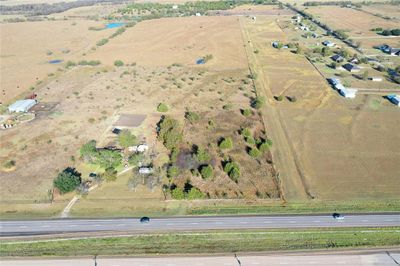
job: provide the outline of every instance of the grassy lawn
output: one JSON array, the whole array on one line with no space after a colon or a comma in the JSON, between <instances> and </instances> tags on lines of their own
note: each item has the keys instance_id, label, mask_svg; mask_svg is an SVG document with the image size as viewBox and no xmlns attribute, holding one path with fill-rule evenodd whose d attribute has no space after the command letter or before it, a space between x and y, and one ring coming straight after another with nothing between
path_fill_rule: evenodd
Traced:
<instances>
[{"instance_id":1,"label":"grassy lawn","mask_svg":"<svg viewBox=\"0 0 400 266\"><path fill-rule=\"evenodd\" d=\"M292 230L246 231L242 232L232 231L220 231L200 233L153 234L124 237L110 237L68 240L43 240L35 242L3 242L0 247L0 256L58 256L97 255L131 255L154 254L211 253L224 253L258 251L316 249L325 249L367 247L392 246L400 244L400 228L389 228L385 229L371 228L344 228L342 229L324 229L312 230L308 229Z\"/></svg>"}]
</instances>

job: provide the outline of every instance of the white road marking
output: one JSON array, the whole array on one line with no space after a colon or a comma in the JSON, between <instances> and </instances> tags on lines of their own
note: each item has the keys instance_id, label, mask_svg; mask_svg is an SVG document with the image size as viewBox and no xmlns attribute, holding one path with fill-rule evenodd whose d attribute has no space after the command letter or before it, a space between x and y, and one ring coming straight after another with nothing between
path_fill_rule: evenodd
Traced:
<instances>
[{"instance_id":1,"label":"white road marking","mask_svg":"<svg viewBox=\"0 0 400 266\"><path fill-rule=\"evenodd\" d=\"M317 220L312 222L316 223L320 223L322 221L319 220Z\"/></svg>"},{"instance_id":2,"label":"white road marking","mask_svg":"<svg viewBox=\"0 0 400 266\"><path fill-rule=\"evenodd\" d=\"M362 220L362 222L368 222L368 220Z\"/></svg>"},{"instance_id":3,"label":"white road marking","mask_svg":"<svg viewBox=\"0 0 400 266\"><path fill-rule=\"evenodd\" d=\"M198 225L198 223L191 223L191 225Z\"/></svg>"},{"instance_id":4,"label":"white road marking","mask_svg":"<svg viewBox=\"0 0 400 266\"><path fill-rule=\"evenodd\" d=\"M19 226L19 228L27 228L27 226Z\"/></svg>"}]
</instances>

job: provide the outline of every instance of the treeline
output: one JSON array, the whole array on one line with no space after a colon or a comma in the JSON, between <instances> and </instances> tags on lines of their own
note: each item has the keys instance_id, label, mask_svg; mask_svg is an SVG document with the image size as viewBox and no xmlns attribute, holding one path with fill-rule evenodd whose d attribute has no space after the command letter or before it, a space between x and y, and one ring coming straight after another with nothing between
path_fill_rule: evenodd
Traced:
<instances>
[{"instance_id":1,"label":"treeline","mask_svg":"<svg viewBox=\"0 0 400 266\"><path fill-rule=\"evenodd\" d=\"M122 15L130 14L134 14L134 12L143 19L151 19L165 17L186 16L195 15L196 13L205 14L209 11L222 10L227 10L243 4L271 5L278 4L278 0L230 0L226 1L207 1L187 2L183 4L178 5L177 4L175 8L172 4L148 3L136 3L130 4L126 7L119 10Z\"/></svg>"},{"instance_id":2,"label":"treeline","mask_svg":"<svg viewBox=\"0 0 400 266\"><path fill-rule=\"evenodd\" d=\"M51 4L45 4L47 3L39 4L26 4L11 6L6 6L0 5L0 15L19 14L25 14L30 16L47 15L55 13L60 13L68 10L74 8L86 6L91 6L96 4L105 3L124 3L126 0L80 0L72 2L62 2Z\"/></svg>"},{"instance_id":3,"label":"treeline","mask_svg":"<svg viewBox=\"0 0 400 266\"><path fill-rule=\"evenodd\" d=\"M306 2L302 5L307 6L323 6L321 5L330 6L345 6L350 5L358 7L361 7L361 4L359 3L353 3L350 1L323 1L319 2L319 1L311 2Z\"/></svg>"}]
</instances>

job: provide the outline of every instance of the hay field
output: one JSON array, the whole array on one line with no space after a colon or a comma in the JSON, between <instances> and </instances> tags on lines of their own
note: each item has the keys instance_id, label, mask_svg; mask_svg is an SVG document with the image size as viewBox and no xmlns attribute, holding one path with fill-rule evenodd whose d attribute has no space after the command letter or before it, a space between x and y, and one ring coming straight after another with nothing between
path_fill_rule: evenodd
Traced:
<instances>
[{"instance_id":1,"label":"hay field","mask_svg":"<svg viewBox=\"0 0 400 266\"><path fill-rule=\"evenodd\" d=\"M163 66L170 65L174 63L180 63L186 66L194 66L197 59L208 54L213 54L213 59L209 62L209 67L220 69L225 69L246 68L247 61L242 44L240 30L237 18L233 17L189 17L185 18L169 18L146 21L140 23L134 27L127 29L125 33L112 40L107 44L97 49L95 52L88 54L88 59L98 59L107 64L113 64L114 60L119 59L127 63L135 62L140 65L153 66Z\"/></svg>"},{"instance_id":2,"label":"hay field","mask_svg":"<svg viewBox=\"0 0 400 266\"><path fill-rule=\"evenodd\" d=\"M46 21L38 22L6 23L0 25L1 43L0 57L1 57L0 69L2 76L0 85L5 94L0 96L1 102L8 102L24 92L28 93L31 86L36 86L37 82L46 78L49 73L55 73L60 66L59 64L49 64L49 60L60 59L65 61L70 60L80 60L83 53L87 52L100 39L111 34L110 31L91 31L87 29L91 26L97 26L102 25L97 22L80 20L78 21ZM48 55L51 51L52 55Z\"/></svg>"},{"instance_id":3,"label":"hay field","mask_svg":"<svg viewBox=\"0 0 400 266\"><path fill-rule=\"evenodd\" d=\"M271 99L271 104L276 110L287 138L291 143L298 169L304 179L304 186L309 196L324 200L334 200L388 198L398 198L398 193L400 170L400 137L398 133L400 129L400 118L397 107L389 103L380 96L370 96L360 95L354 100L346 100L329 88L324 80L312 66L301 56L293 54L288 51L274 49L268 44L273 40L280 40L285 41L286 36L275 24L273 20L268 19L262 20L258 18L256 24L243 17L245 27L249 32L252 44L261 51L255 56L259 62L258 74L265 76L267 92L271 97L280 94L287 96L295 95L298 99L296 103L291 103L286 100L279 102ZM286 188L300 190L299 185Z\"/></svg>"},{"instance_id":4,"label":"hay field","mask_svg":"<svg viewBox=\"0 0 400 266\"><path fill-rule=\"evenodd\" d=\"M386 28L395 28L399 25L396 22L384 19L364 12L349 8L343 8L335 6L322 6L318 7L310 7L306 9L307 12L314 15L320 19L320 20L334 29L338 29L349 30L350 37L363 36L378 36L375 32L371 32L370 29L379 27Z\"/></svg>"},{"instance_id":5,"label":"hay field","mask_svg":"<svg viewBox=\"0 0 400 266\"><path fill-rule=\"evenodd\" d=\"M375 14L379 14L384 16L388 16L394 18L398 20L400 20L400 6L396 5L387 5L381 4L383 5L375 5L363 6L362 9L368 12Z\"/></svg>"}]
</instances>

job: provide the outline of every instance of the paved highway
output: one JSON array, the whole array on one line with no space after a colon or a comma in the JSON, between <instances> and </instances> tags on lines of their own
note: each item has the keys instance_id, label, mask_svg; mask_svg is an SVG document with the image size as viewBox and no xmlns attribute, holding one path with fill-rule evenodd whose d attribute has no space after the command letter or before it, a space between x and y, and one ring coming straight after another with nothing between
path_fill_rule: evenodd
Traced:
<instances>
[{"instance_id":1,"label":"paved highway","mask_svg":"<svg viewBox=\"0 0 400 266\"><path fill-rule=\"evenodd\" d=\"M343 220L334 220L331 215L283 216L242 216L220 217L187 217L157 218L151 219L149 223L141 224L138 219L134 218L104 219L64 219L42 220L18 221L0 221L0 236L40 235L62 233L85 232L120 231L135 233L151 232L156 231L180 231L201 230L224 229L259 229L282 228L350 227L379 227L400 226L400 214L370 214L366 215L346 215Z\"/></svg>"}]
</instances>

